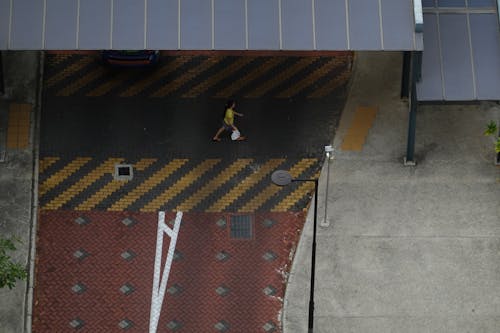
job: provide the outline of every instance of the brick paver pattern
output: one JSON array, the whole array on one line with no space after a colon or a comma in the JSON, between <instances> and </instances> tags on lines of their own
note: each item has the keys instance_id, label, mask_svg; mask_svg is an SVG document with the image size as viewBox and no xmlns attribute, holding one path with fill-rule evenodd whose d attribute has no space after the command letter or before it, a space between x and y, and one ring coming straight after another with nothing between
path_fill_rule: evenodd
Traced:
<instances>
[{"instance_id":1,"label":"brick paver pattern","mask_svg":"<svg viewBox=\"0 0 500 333\"><path fill-rule=\"evenodd\" d=\"M86 109L76 109L79 104L119 108L131 105L155 107L169 101L172 109L179 99L191 103L236 97L259 103L273 99L285 108L292 99L300 99L302 108L310 100L328 116L335 106L323 107L321 97L341 102L344 97L334 95L345 87L351 70L352 53L347 52L332 56L317 54L302 56L199 54L164 55L155 69L130 68L118 70L101 64L98 52L49 52L46 58L44 96L46 103L57 107L44 114L42 123L56 131L66 125L69 147L57 144L59 138L43 127L39 177L39 214L36 250L33 333L74 332L148 332L150 315L159 210L166 211L166 221L173 221L176 211L184 212L157 331L189 333L228 332L242 333L281 332L280 319L288 272L304 223L314 185L310 182L279 187L271 183L270 174L277 169L289 170L293 177L308 179L319 177L322 156L308 146L299 154L292 151L265 154L268 142L261 146L254 140L255 147L262 147L263 151L244 150L249 146L232 146L228 143L215 143L207 149L217 153L203 156L201 142L212 144L207 137L185 137L187 153L167 152L153 140L166 139L162 134L141 142L135 152L126 149L143 136L118 139L117 154L112 144L83 150L76 146L80 121L85 121L92 137L92 123L97 115L105 115L100 121L107 125L106 113L87 116ZM114 179L115 166L122 163L133 165L133 178L129 180ZM331 125L321 120L311 128L297 126L303 135ZM245 215L237 221L251 221L231 234L232 217ZM162 255L165 263L170 238L165 236ZM302 113L292 113L299 123L308 117ZM250 230L249 238L234 238ZM176 121L188 122L183 112ZM219 155L214 147L228 150ZM169 122L170 113L161 119ZM124 115L135 113L121 109ZM294 132L295 126L283 129ZM320 134L316 138L321 141L325 138Z\"/></svg>"}]
</instances>

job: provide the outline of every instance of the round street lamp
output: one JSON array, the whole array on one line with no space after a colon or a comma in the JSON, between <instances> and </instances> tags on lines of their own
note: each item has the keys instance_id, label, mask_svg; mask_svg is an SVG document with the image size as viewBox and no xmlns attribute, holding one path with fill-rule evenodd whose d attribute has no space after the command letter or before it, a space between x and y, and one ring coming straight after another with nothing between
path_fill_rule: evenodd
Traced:
<instances>
[{"instance_id":1,"label":"round street lamp","mask_svg":"<svg viewBox=\"0 0 500 333\"><path fill-rule=\"evenodd\" d=\"M293 182L299 181L304 182L314 182L315 186L314 205L313 233L313 240L311 258L311 269L310 292L309 304L308 327L308 332L311 333L313 332L314 317L314 300L315 268L316 246L317 215L318 186L318 179L295 179L291 176L289 172L284 170L277 170L271 175L271 179L273 183L279 186L284 186L288 185Z\"/></svg>"}]
</instances>

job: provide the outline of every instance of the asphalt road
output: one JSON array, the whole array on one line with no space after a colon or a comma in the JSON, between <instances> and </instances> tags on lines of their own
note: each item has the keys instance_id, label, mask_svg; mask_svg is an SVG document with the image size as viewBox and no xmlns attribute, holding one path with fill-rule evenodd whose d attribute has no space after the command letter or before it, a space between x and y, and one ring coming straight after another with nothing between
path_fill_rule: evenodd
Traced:
<instances>
[{"instance_id":1,"label":"asphalt road","mask_svg":"<svg viewBox=\"0 0 500 333\"><path fill-rule=\"evenodd\" d=\"M280 157L311 156L321 154L324 145L329 143L339 118L343 100L333 98L326 100L275 100L248 99L238 101L237 110L245 117L236 117L235 122L247 140L243 142L231 142L228 131L222 136L223 140L217 144L210 140L220 126L225 100L219 99L188 99L112 98L51 97L46 99L43 107L41 142L42 155L60 154L107 155L120 154L124 156L161 156L234 157L257 156Z\"/></svg>"},{"instance_id":2,"label":"asphalt road","mask_svg":"<svg viewBox=\"0 0 500 333\"><path fill-rule=\"evenodd\" d=\"M351 59L348 53L335 57L282 57L193 56L163 57L160 66L155 69L108 68L99 63L94 55L64 54L49 54L47 58L41 129L41 156L86 155L123 155L190 157L246 157L250 156L287 157L321 156L325 145L331 141L344 103ZM228 98L237 99L237 110L246 116L236 119L236 124L248 140L244 142L231 142L227 136L221 143L213 143L211 139L221 124L223 109Z\"/></svg>"}]
</instances>

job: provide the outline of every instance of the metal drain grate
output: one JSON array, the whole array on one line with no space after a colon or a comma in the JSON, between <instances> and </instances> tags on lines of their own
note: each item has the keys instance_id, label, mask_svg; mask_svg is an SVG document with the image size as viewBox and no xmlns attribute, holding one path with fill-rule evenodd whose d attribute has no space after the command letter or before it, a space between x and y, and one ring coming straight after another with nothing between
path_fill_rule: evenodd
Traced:
<instances>
[{"instance_id":1,"label":"metal drain grate","mask_svg":"<svg viewBox=\"0 0 500 333\"><path fill-rule=\"evenodd\" d=\"M132 165L126 164L116 164L115 166L114 179L117 180L132 180L133 176L133 170Z\"/></svg>"},{"instance_id":2,"label":"metal drain grate","mask_svg":"<svg viewBox=\"0 0 500 333\"><path fill-rule=\"evenodd\" d=\"M235 239L252 239L252 220L250 215L232 215L230 222L230 238Z\"/></svg>"}]
</instances>

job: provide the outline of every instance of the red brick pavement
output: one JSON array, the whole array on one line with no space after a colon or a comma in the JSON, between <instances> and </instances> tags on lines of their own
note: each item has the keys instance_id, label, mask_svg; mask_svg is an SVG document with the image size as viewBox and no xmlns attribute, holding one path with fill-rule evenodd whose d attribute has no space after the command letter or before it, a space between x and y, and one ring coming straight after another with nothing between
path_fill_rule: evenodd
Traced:
<instances>
[{"instance_id":1,"label":"red brick pavement","mask_svg":"<svg viewBox=\"0 0 500 333\"><path fill-rule=\"evenodd\" d=\"M69 323L77 317L86 323L77 332L123 332L118 323L126 318L134 324L127 332L148 332L157 227L157 214L129 212L114 213L97 211L84 213L90 223L81 226L74 221L82 213L74 211L41 211L38 236L33 332L74 332ZM254 237L250 240L230 240L229 225L221 227L215 223L222 218L227 220L230 215L214 213L186 213L183 218L176 249L182 258L173 262L167 288L177 284L182 290L174 295L167 292L165 296L157 332L172 332L166 325L172 321L180 322L181 327L175 332L217 332L214 326L218 321L224 321L230 326L228 332L249 333L264 332L263 325L271 320L277 326L275 333L280 331L279 315L281 311L285 285L284 273L289 271L292 253L298 241L304 219L303 213L261 213L253 215ZM128 295L121 294L120 287L126 283L132 284L135 291ZM84 249L90 256L79 260L73 256L78 249ZM133 251L136 255L132 260L124 260L120 255L127 250ZM78 295L71 288L78 283L85 284L86 290ZM128 216L138 222L129 228L120 222ZM228 295L221 296L216 293L216 288L222 285L229 289ZM275 260L267 261L262 257L268 250L277 255ZM218 261L216 255L221 251L228 253L230 257L225 261ZM268 296L263 291L269 284L277 290L274 295ZM270 227L263 225L266 219L277 222ZM165 236L164 259L168 248L169 238ZM167 221L175 219L174 213L167 213Z\"/></svg>"}]
</instances>

